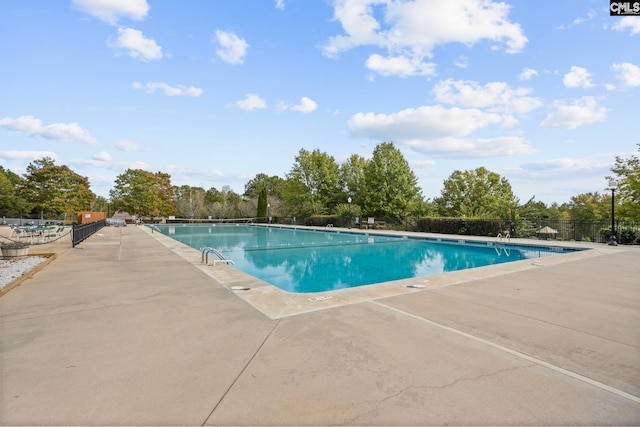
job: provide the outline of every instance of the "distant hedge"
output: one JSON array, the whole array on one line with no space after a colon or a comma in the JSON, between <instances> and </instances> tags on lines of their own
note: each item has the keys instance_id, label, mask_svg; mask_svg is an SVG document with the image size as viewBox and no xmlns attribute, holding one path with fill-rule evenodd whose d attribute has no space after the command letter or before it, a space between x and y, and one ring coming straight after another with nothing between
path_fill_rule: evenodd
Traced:
<instances>
[{"instance_id":1,"label":"distant hedge","mask_svg":"<svg viewBox=\"0 0 640 427\"><path fill-rule=\"evenodd\" d=\"M499 233L505 234L506 231L513 235L515 231L511 229L512 226L507 222L499 220L473 219L447 218L423 218L418 220L417 225L418 231L429 233L452 234L464 235L485 236L495 237Z\"/></svg>"}]
</instances>

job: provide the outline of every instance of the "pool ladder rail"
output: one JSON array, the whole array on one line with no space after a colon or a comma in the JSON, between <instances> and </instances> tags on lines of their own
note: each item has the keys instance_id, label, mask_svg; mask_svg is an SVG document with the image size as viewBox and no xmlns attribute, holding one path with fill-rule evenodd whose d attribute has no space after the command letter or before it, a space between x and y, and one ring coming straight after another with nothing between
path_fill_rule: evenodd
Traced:
<instances>
[{"instance_id":1,"label":"pool ladder rail","mask_svg":"<svg viewBox=\"0 0 640 427\"><path fill-rule=\"evenodd\" d=\"M510 242L511 237L509 232L505 232L505 234L499 233L497 234L495 242L495 249L498 255L500 256L504 253L507 257L510 256L510 251L506 244Z\"/></svg>"},{"instance_id":2,"label":"pool ladder rail","mask_svg":"<svg viewBox=\"0 0 640 427\"><path fill-rule=\"evenodd\" d=\"M500 242L501 244L504 240L505 241L508 243L510 242L511 237L509 233L510 232L505 232L504 236L502 233L498 233L496 237L496 243Z\"/></svg>"},{"instance_id":3,"label":"pool ladder rail","mask_svg":"<svg viewBox=\"0 0 640 427\"><path fill-rule=\"evenodd\" d=\"M217 263L223 263L229 265L229 264L234 265L234 262L225 258L220 252L213 248L209 247L202 248L202 257L201 262L208 265L209 254L211 253L217 256L219 259L213 259L213 263L214 267Z\"/></svg>"}]
</instances>

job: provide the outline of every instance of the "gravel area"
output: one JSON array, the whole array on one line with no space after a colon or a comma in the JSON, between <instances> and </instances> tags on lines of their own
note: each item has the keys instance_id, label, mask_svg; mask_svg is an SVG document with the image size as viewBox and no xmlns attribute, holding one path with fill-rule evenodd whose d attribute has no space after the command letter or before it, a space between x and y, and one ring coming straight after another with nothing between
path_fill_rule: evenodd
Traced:
<instances>
[{"instance_id":1,"label":"gravel area","mask_svg":"<svg viewBox=\"0 0 640 427\"><path fill-rule=\"evenodd\" d=\"M27 257L22 257L10 259L6 258L0 259L0 290L18 278L31 270L46 260L47 257L29 256Z\"/></svg>"}]
</instances>

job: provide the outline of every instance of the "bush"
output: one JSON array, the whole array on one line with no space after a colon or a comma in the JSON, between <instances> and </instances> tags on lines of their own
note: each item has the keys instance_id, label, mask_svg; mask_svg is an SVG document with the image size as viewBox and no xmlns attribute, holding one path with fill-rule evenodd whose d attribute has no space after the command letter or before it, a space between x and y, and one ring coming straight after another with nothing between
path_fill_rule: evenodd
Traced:
<instances>
[{"instance_id":1,"label":"bush","mask_svg":"<svg viewBox=\"0 0 640 427\"><path fill-rule=\"evenodd\" d=\"M617 243L622 244L640 244L640 237L635 229L631 228L621 228L616 231ZM599 230L605 241L609 241L611 234L611 227Z\"/></svg>"},{"instance_id":2,"label":"bush","mask_svg":"<svg viewBox=\"0 0 640 427\"><path fill-rule=\"evenodd\" d=\"M423 218L418 221L417 226L418 231L430 233L451 234L495 237L499 233L503 233L508 230L510 234L514 234L514 230L510 230L511 224L508 222L497 220L471 219L449 218Z\"/></svg>"},{"instance_id":3,"label":"bush","mask_svg":"<svg viewBox=\"0 0 640 427\"><path fill-rule=\"evenodd\" d=\"M622 244L636 244L636 242L638 237L636 231L633 229L627 228L623 228L618 231L618 242Z\"/></svg>"}]
</instances>

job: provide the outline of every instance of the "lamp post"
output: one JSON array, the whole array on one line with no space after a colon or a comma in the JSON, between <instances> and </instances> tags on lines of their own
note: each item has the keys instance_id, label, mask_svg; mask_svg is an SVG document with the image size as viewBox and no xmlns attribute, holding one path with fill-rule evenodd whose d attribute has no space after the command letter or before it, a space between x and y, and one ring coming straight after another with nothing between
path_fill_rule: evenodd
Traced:
<instances>
[{"instance_id":1,"label":"lamp post","mask_svg":"<svg viewBox=\"0 0 640 427\"><path fill-rule=\"evenodd\" d=\"M269 225L271 223L270 208L270 203L267 203L267 211L268 221Z\"/></svg>"},{"instance_id":2,"label":"lamp post","mask_svg":"<svg viewBox=\"0 0 640 427\"><path fill-rule=\"evenodd\" d=\"M351 204L352 200L351 197L348 197L347 202L348 200L349 208L349 222L348 227L350 230L351 226Z\"/></svg>"},{"instance_id":3,"label":"lamp post","mask_svg":"<svg viewBox=\"0 0 640 427\"><path fill-rule=\"evenodd\" d=\"M614 180L610 180L608 184L610 189L612 193L611 210L611 231L610 240L608 244L612 246L617 246L617 242L615 230L615 191L617 187L617 182Z\"/></svg>"}]
</instances>

